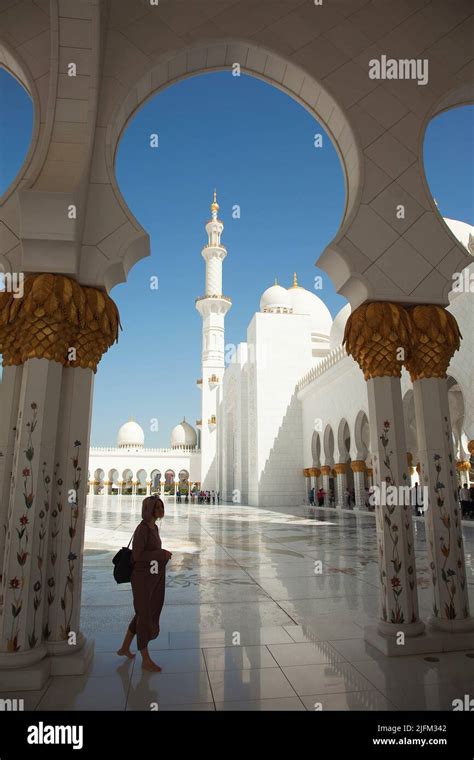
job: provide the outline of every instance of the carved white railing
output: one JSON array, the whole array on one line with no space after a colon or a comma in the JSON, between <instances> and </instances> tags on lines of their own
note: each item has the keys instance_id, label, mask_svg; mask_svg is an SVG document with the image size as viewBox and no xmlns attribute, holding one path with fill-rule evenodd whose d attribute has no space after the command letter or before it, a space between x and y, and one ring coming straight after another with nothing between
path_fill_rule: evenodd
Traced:
<instances>
[{"instance_id":1,"label":"carved white railing","mask_svg":"<svg viewBox=\"0 0 474 760\"><path fill-rule=\"evenodd\" d=\"M311 383L348 355L344 346L340 345L331 351L321 362L310 369L299 381L297 385L298 392Z\"/></svg>"},{"instance_id":2,"label":"carved white railing","mask_svg":"<svg viewBox=\"0 0 474 760\"><path fill-rule=\"evenodd\" d=\"M142 453L146 456L155 454L178 455L183 452L188 453L200 453L200 449L196 447L185 446L174 448L150 448L144 447L142 448L130 446L132 447L90 447L90 455L99 454L126 454L131 452L138 453Z\"/></svg>"}]
</instances>

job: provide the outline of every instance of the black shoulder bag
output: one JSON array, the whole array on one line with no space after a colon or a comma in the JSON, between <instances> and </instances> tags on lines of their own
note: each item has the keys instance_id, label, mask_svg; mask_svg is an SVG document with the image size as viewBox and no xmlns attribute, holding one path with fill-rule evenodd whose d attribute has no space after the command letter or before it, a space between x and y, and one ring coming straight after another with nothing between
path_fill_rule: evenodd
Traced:
<instances>
[{"instance_id":1,"label":"black shoulder bag","mask_svg":"<svg viewBox=\"0 0 474 760\"><path fill-rule=\"evenodd\" d=\"M112 561L114 565L113 575L115 580L118 584L131 582L131 577L133 566L132 555L132 551L129 547L134 535L133 534L127 547L122 547L114 557Z\"/></svg>"}]
</instances>

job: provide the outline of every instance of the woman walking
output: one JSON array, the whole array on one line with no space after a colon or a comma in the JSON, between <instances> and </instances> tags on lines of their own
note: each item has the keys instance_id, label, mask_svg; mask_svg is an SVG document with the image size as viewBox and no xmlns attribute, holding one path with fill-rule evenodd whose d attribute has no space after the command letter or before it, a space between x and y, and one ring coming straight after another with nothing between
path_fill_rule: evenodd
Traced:
<instances>
[{"instance_id":1,"label":"woman walking","mask_svg":"<svg viewBox=\"0 0 474 760\"><path fill-rule=\"evenodd\" d=\"M160 629L159 621L165 595L165 582L166 564L172 556L171 552L161 548L161 541L156 521L164 517L164 503L157 495L144 498L142 506L142 521L135 530L132 547L132 555L133 567L131 581L135 614L129 625L122 645L117 654L131 658L135 656L129 649L135 634L137 638L137 646L142 656L142 668L152 672L160 672L161 668L151 660L148 650L148 643L159 635Z\"/></svg>"}]
</instances>

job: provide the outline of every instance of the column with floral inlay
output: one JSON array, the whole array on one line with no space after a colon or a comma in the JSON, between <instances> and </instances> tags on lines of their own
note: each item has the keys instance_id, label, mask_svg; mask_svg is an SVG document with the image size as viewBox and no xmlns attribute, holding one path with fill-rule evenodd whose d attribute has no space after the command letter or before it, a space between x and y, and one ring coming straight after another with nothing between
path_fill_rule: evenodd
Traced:
<instances>
[{"instance_id":1,"label":"column with floral inlay","mask_svg":"<svg viewBox=\"0 0 474 760\"><path fill-rule=\"evenodd\" d=\"M419 619L413 530L411 508L399 495L398 486L409 486L407 471L406 442L400 382L402 363L408 350L409 334L409 321L405 310L396 303L371 303L362 305L352 313L346 325L344 340L347 350L359 364L367 382L370 436L376 495L375 515L380 576L381 616L378 626L379 633L394 638L401 631L407 636L416 636L424 630L424 623Z\"/></svg>"},{"instance_id":2,"label":"column with floral inlay","mask_svg":"<svg viewBox=\"0 0 474 760\"><path fill-rule=\"evenodd\" d=\"M418 453L420 461L420 486L428 488L428 503L425 507L425 520L433 596L432 615L429 622L434 629L453 632L474 631L474 620L470 615L468 595L468 581L465 562L460 510L457 497L457 479L448 399L447 370L451 357L460 345L460 333L454 316L439 305L422 305L411 308L408 312L412 323L412 346L407 364L412 379L418 439Z\"/></svg>"},{"instance_id":3,"label":"column with floral inlay","mask_svg":"<svg viewBox=\"0 0 474 760\"><path fill-rule=\"evenodd\" d=\"M70 451L65 442L78 424L84 435L81 466L87 474L88 430L85 409L90 401L91 363L117 338L118 316L112 301L104 294L92 288L84 288L68 277L46 273L26 276L23 298L16 304L9 293L0 294L0 346L4 366L22 366L7 520L7 530L3 564L3 613L0 617L0 681L4 689L40 689L52 671L49 644L52 628L47 629L51 608L50 561L51 551L57 551L58 563L62 561L62 528L57 525L58 482L62 477L59 471ZM83 529L73 523L72 538L76 538L76 546L69 550L77 559L75 575L80 589L82 563ZM64 404L72 375L84 372L90 377L75 395L75 403ZM71 508L75 521L75 509L84 505L87 484L84 480L82 491ZM58 566L58 583L68 577L66 568ZM81 594L74 612L78 623ZM63 486L68 485L67 467Z\"/></svg>"},{"instance_id":4,"label":"column with floral inlay","mask_svg":"<svg viewBox=\"0 0 474 760\"><path fill-rule=\"evenodd\" d=\"M0 417L0 584L1 578L6 538L8 526L7 522L8 518L9 501L16 434L16 429L22 374L22 365L17 366L4 366L0 386L0 406L2 413Z\"/></svg>"}]
</instances>

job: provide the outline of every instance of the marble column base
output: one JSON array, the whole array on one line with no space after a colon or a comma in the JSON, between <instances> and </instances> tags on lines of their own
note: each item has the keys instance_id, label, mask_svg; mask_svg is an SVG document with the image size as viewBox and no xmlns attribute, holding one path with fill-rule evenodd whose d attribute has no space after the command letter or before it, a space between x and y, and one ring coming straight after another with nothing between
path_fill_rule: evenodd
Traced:
<instances>
[{"instance_id":1,"label":"marble column base","mask_svg":"<svg viewBox=\"0 0 474 760\"><path fill-rule=\"evenodd\" d=\"M396 635L387 636L380 633L377 623L364 628L364 640L388 657L393 657L420 654L428 654L438 652L450 652L474 649L474 633L455 633L436 631L431 628L427 628L424 633L416 636L405 636L405 641L403 645L397 643ZM402 625L399 630L403 629Z\"/></svg>"},{"instance_id":2,"label":"marble column base","mask_svg":"<svg viewBox=\"0 0 474 760\"><path fill-rule=\"evenodd\" d=\"M50 676L50 662L44 645L41 645L36 648L25 652L9 653L4 652L0 653L0 691L25 691L38 690L42 688Z\"/></svg>"},{"instance_id":3,"label":"marble column base","mask_svg":"<svg viewBox=\"0 0 474 760\"><path fill-rule=\"evenodd\" d=\"M447 620L438 618L431 616L428 620L428 624L431 630L436 631L453 634L474 632L474 618L470 617L466 619L458 620Z\"/></svg>"},{"instance_id":4,"label":"marble column base","mask_svg":"<svg viewBox=\"0 0 474 760\"><path fill-rule=\"evenodd\" d=\"M76 650L71 653L59 655L55 655L48 658L51 664L51 676L81 675L85 673L94 655L95 641L85 639L83 645L80 650Z\"/></svg>"},{"instance_id":5,"label":"marble column base","mask_svg":"<svg viewBox=\"0 0 474 760\"><path fill-rule=\"evenodd\" d=\"M83 647L78 651L58 656L46 656L39 661L27 666L3 668L0 660L0 691L32 691L42 689L48 680L52 676L81 675L85 673L92 659L94 652L94 640L85 640ZM9 659L16 655L8 655Z\"/></svg>"}]
</instances>

